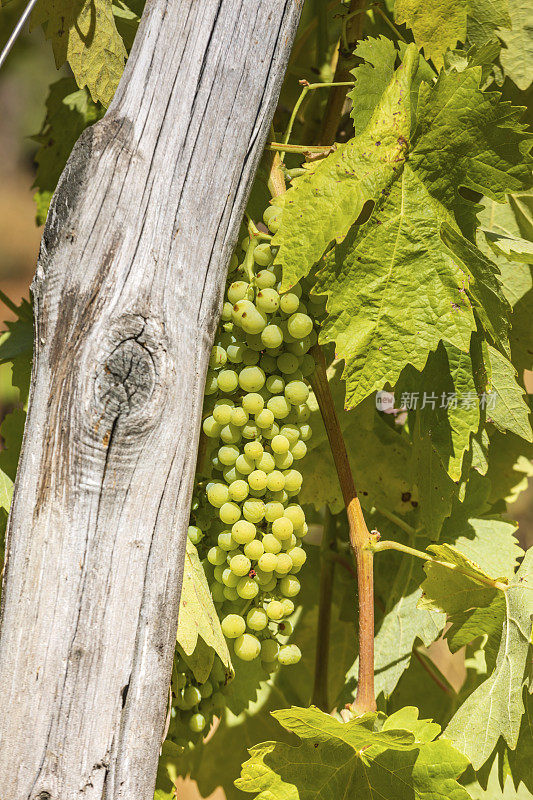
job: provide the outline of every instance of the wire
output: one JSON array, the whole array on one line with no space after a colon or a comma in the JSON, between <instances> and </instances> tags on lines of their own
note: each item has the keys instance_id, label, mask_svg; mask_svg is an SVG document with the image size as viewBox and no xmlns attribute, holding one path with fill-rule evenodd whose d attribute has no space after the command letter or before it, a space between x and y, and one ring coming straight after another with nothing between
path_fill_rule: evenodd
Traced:
<instances>
[{"instance_id":1,"label":"wire","mask_svg":"<svg viewBox=\"0 0 533 800\"><path fill-rule=\"evenodd\" d=\"M8 55L20 33L31 12L36 4L37 0L29 0L29 1L7 42L0 54L0 68L2 67Z\"/></svg>"}]
</instances>

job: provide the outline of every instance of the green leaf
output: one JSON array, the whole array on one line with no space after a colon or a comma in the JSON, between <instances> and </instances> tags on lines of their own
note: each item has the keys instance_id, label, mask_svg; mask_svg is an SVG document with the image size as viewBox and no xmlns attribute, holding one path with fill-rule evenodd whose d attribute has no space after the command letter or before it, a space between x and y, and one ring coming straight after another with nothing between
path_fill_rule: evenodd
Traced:
<instances>
[{"instance_id":1,"label":"green leaf","mask_svg":"<svg viewBox=\"0 0 533 800\"><path fill-rule=\"evenodd\" d=\"M100 102L107 107L112 99L122 74L127 53L122 39L117 30L112 9L112 0L81 0L75 3L64 0L40 0L32 14L32 26L43 25L46 38L52 41L56 65L59 69L67 60L80 89L87 86L94 102Z\"/></svg>"},{"instance_id":2,"label":"green leaf","mask_svg":"<svg viewBox=\"0 0 533 800\"><path fill-rule=\"evenodd\" d=\"M349 795L364 800L378 797L384 800L399 800L410 798L430 800L467 800L468 796L455 780L466 768L467 760L444 740L432 741L441 727L419 719L417 709L404 709L386 720L380 732L369 727L376 715L365 715L347 723L341 723L316 709L292 709L274 715L286 730L296 734L302 741L298 747L268 741L251 749L251 758L244 764L241 777L235 784L243 791L257 794L257 800L327 800Z\"/></svg>"},{"instance_id":3,"label":"green leaf","mask_svg":"<svg viewBox=\"0 0 533 800\"><path fill-rule=\"evenodd\" d=\"M533 261L533 243L527 240L521 238L484 230L487 240L496 254L501 255L510 260L518 261L531 264Z\"/></svg>"},{"instance_id":4,"label":"green leaf","mask_svg":"<svg viewBox=\"0 0 533 800\"><path fill-rule=\"evenodd\" d=\"M517 436L510 433L505 434L495 431L491 436L488 454L488 465L487 476L490 480L491 488L490 500L494 503L503 498L508 503L514 503L518 497L528 486L528 479L533 476L533 447Z\"/></svg>"},{"instance_id":5,"label":"green leaf","mask_svg":"<svg viewBox=\"0 0 533 800\"><path fill-rule=\"evenodd\" d=\"M499 30L499 35L504 45L500 58L505 74L509 76L521 90L526 90L533 79L533 74L531 66L533 62L533 8L529 0L508 0L512 26L511 30Z\"/></svg>"},{"instance_id":6,"label":"green leaf","mask_svg":"<svg viewBox=\"0 0 533 800\"><path fill-rule=\"evenodd\" d=\"M207 646L218 655L226 668L232 670L231 660L225 638L220 627L219 619L213 603L203 568L194 545L187 538L187 543L178 624L177 641L187 656L192 656L197 647L199 637L201 637ZM195 675L198 681L205 681L209 675L212 662L207 669L208 660L204 657L195 662Z\"/></svg>"},{"instance_id":7,"label":"green leaf","mask_svg":"<svg viewBox=\"0 0 533 800\"><path fill-rule=\"evenodd\" d=\"M174 800L177 796L177 792L176 788L178 779L180 775L178 765L182 757L182 748L178 747L175 743L167 739L163 743L159 760L156 782L156 788L154 800Z\"/></svg>"},{"instance_id":8,"label":"green leaf","mask_svg":"<svg viewBox=\"0 0 533 800\"><path fill-rule=\"evenodd\" d=\"M512 363L498 351L489 345L488 350L490 363L492 391L494 402L487 406L488 412L492 420L500 430L508 430L520 436L528 442L533 441L533 436L529 420L529 409L524 400L524 390L517 384L516 377L517 373Z\"/></svg>"},{"instance_id":9,"label":"green leaf","mask_svg":"<svg viewBox=\"0 0 533 800\"><path fill-rule=\"evenodd\" d=\"M405 24L412 30L416 42L419 48L424 50L426 58L430 58L438 69L443 65L443 56L447 49L453 49L458 42L464 42L466 38L467 22L467 3L463 0L436 0L432 3L422 2L418 0L396 0L394 7L395 20L400 24Z\"/></svg>"},{"instance_id":10,"label":"green leaf","mask_svg":"<svg viewBox=\"0 0 533 800\"><path fill-rule=\"evenodd\" d=\"M454 498L457 493L457 486L447 473L429 435L421 431L420 416L417 417L413 439L413 449L411 469L413 481L418 488L418 495L421 524L425 534L432 539L438 539L445 518L449 516Z\"/></svg>"},{"instance_id":11,"label":"green leaf","mask_svg":"<svg viewBox=\"0 0 533 800\"><path fill-rule=\"evenodd\" d=\"M506 612L501 640L494 671L467 699L455 714L445 731L445 735L470 759L474 769L479 769L487 759L496 745L501 735L512 750L516 747L524 707L522 697L522 692L531 632L533 608L533 548L525 554L523 562L505 593Z\"/></svg>"},{"instance_id":12,"label":"green leaf","mask_svg":"<svg viewBox=\"0 0 533 800\"><path fill-rule=\"evenodd\" d=\"M376 38L368 38L359 43L354 53L357 57L363 59L363 63L351 71L356 85L347 95L353 104L351 115L356 135L362 133L370 122L373 113L387 87L393 78L395 62L398 54L393 42L384 36Z\"/></svg>"},{"instance_id":13,"label":"green leaf","mask_svg":"<svg viewBox=\"0 0 533 800\"><path fill-rule=\"evenodd\" d=\"M34 139L40 145L36 155L37 169L34 185L37 189L35 196L37 207L37 225L44 224L51 199L74 144L86 127L100 119L104 111L103 107L93 102L87 89L78 89L73 77L65 77L51 84L46 102L46 114L41 131Z\"/></svg>"}]
</instances>

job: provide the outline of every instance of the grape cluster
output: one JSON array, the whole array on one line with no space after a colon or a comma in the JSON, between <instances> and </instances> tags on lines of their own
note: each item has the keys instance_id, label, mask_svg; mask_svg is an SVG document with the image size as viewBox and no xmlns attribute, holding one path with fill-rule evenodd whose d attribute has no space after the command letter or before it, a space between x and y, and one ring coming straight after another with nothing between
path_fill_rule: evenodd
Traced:
<instances>
[{"instance_id":1,"label":"grape cluster","mask_svg":"<svg viewBox=\"0 0 533 800\"><path fill-rule=\"evenodd\" d=\"M225 670L220 660L216 659L209 678L202 683L196 680L192 671L186 663L183 653L178 647L173 666L172 681L173 700L169 733L177 745L186 748L189 743L195 744L210 727L214 715L221 713L225 706L225 699L224 695L226 678Z\"/></svg>"}]
</instances>

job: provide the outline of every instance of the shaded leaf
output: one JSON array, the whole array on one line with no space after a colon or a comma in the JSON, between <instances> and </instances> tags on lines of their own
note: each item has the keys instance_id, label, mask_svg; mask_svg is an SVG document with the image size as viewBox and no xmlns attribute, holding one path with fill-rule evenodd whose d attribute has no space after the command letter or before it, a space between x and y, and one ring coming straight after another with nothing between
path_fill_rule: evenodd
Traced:
<instances>
[{"instance_id":1,"label":"shaded leaf","mask_svg":"<svg viewBox=\"0 0 533 800\"><path fill-rule=\"evenodd\" d=\"M500 58L505 74L509 76L521 90L527 89L533 80L532 64L533 60L533 8L529 0L508 0L510 16L512 25L511 30L499 30L499 35L504 45Z\"/></svg>"}]
</instances>

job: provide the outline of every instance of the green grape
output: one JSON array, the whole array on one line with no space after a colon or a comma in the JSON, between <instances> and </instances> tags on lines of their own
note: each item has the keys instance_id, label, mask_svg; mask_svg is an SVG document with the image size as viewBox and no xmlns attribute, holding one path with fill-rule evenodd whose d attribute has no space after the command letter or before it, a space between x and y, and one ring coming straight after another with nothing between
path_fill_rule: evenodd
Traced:
<instances>
[{"instance_id":1,"label":"green grape","mask_svg":"<svg viewBox=\"0 0 533 800\"><path fill-rule=\"evenodd\" d=\"M240 577L247 575L251 568L251 563L249 558L244 555L239 554L232 557L229 563L230 568L233 573ZM291 566L292 568L292 561Z\"/></svg>"},{"instance_id":2,"label":"green grape","mask_svg":"<svg viewBox=\"0 0 533 800\"><path fill-rule=\"evenodd\" d=\"M234 540L230 531L225 530L218 534L217 541L219 547L223 550L227 552L235 549L238 545Z\"/></svg>"},{"instance_id":3,"label":"green grape","mask_svg":"<svg viewBox=\"0 0 533 800\"><path fill-rule=\"evenodd\" d=\"M272 578L272 574L266 571L261 570L257 565L256 570L256 579L258 583L264 590L264 586L270 582Z\"/></svg>"},{"instance_id":4,"label":"green grape","mask_svg":"<svg viewBox=\"0 0 533 800\"><path fill-rule=\"evenodd\" d=\"M270 552L264 552L260 557L258 561L258 567L262 572L267 573L272 573L276 569L278 556L274 553ZM269 574L269 581L271 576ZM263 544L264 547L264 541Z\"/></svg>"},{"instance_id":5,"label":"green grape","mask_svg":"<svg viewBox=\"0 0 533 800\"><path fill-rule=\"evenodd\" d=\"M236 589L237 588L226 586L223 589L223 593L226 600L233 602L239 599L239 596Z\"/></svg>"},{"instance_id":6,"label":"green grape","mask_svg":"<svg viewBox=\"0 0 533 800\"><path fill-rule=\"evenodd\" d=\"M290 405L284 396L277 395L270 398L267 402L267 409L271 411L276 419L283 419L287 417L290 411Z\"/></svg>"},{"instance_id":7,"label":"green grape","mask_svg":"<svg viewBox=\"0 0 533 800\"><path fill-rule=\"evenodd\" d=\"M261 648L261 654L262 660L269 662L276 660L280 649L278 642L274 639L267 639L262 641Z\"/></svg>"},{"instance_id":8,"label":"green grape","mask_svg":"<svg viewBox=\"0 0 533 800\"><path fill-rule=\"evenodd\" d=\"M275 454L285 454L289 451L290 443L288 439L283 434L278 434L272 438L271 442L271 446L272 450Z\"/></svg>"},{"instance_id":9,"label":"green grape","mask_svg":"<svg viewBox=\"0 0 533 800\"><path fill-rule=\"evenodd\" d=\"M280 553L277 557L277 563L275 573L277 577L282 577L288 574L293 568L293 563L290 557L287 553Z\"/></svg>"},{"instance_id":10,"label":"green grape","mask_svg":"<svg viewBox=\"0 0 533 800\"><path fill-rule=\"evenodd\" d=\"M307 352L309 348L308 338L306 337L305 339L286 344L287 351L298 357L303 360L303 358Z\"/></svg>"},{"instance_id":11,"label":"green grape","mask_svg":"<svg viewBox=\"0 0 533 800\"><path fill-rule=\"evenodd\" d=\"M247 251L250 244L250 240L249 236L246 236L241 242L241 249L246 252Z\"/></svg>"},{"instance_id":12,"label":"green grape","mask_svg":"<svg viewBox=\"0 0 533 800\"><path fill-rule=\"evenodd\" d=\"M299 662L301 658L301 651L297 645L291 644L293 645L283 645L280 649L278 655L278 662L283 665L290 665L295 664Z\"/></svg>"},{"instance_id":13,"label":"green grape","mask_svg":"<svg viewBox=\"0 0 533 800\"><path fill-rule=\"evenodd\" d=\"M257 596L259 590L259 586L252 578L248 577L242 577L239 582L236 589L238 596L244 599L250 600Z\"/></svg>"},{"instance_id":14,"label":"green grape","mask_svg":"<svg viewBox=\"0 0 533 800\"><path fill-rule=\"evenodd\" d=\"M259 631L263 630L268 624L269 620L265 611L261 608L251 608L248 613L246 619L247 626L250 630Z\"/></svg>"},{"instance_id":15,"label":"green grape","mask_svg":"<svg viewBox=\"0 0 533 800\"><path fill-rule=\"evenodd\" d=\"M300 366L301 372L304 377L309 378L314 372L316 368L316 363L312 355L306 353L303 357Z\"/></svg>"},{"instance_id":16,"label":"green grape","mask_svg":"<svg viewBox=\"0 0 533 800\"><path fill-rule=\"evenodd\" d=\"M285 386L285 382L282 376L278 375L270 375L266 380L266 388L272 395L281 394L284 390Z\"/></svg>"},{"instance_id":17,"label":"green grape","mask_svg":"<svg viewBox=\"0 0 533 800\"><path fill-rule=\"evenodd\" d=\"M256 299L256 306L262 311L268 314L274 313L278 308L280 304L280 298L278 292L272 288L261 289L257 294ZM276 347L277 345L267 345ZM265 341L262 336L263 342ZM279 343L281 344L282 338ZM280 334L282 336L281 331Z\"/></svg>"},{"instance_id":18,"label":"green grape","mask_svg":"<svg viewBox=\"0 0 533 800\"><path fill-rule=\"evenodd\" d=\"M269 270L261 270L256 274L255 279L256 284L259 289L271 288L275 286L276 282L276 276Z\"/></svg>"},{"instance_id":19,"label":"green grape","mask_svg":"<svg viewBox=\"0 0 533 800\"><path fill-rule=\"evenodd\" d=\"M188 707L191 708L198 704L201 700L201 696L200 692L198 688L194 686L189 686L184 689L183 696L184 700Z\"/></svg>"},{"instance_id":20,"label":"green grape","mask_svg":"<svg viewBox=\"0 0 533 800\"><path fill-rule=\"evenodd\" d=\"M285 516L275 519L272 525L272 532L275 537L281 541L288 539L292 535L293 531L293 524L290 519Z\"/></svg>"},{"instance_id":21,"label":"green grape","mask_svg":"<svg viewBox=\"0 0 533 800\"><path fill-rule=\"evenodd\" d=\"M292 292L288 292L281 295L280 302L279 304L282 311L287 314L293 314L297 311L299 304L299 297Z\"/></svg>"},{"instance_id":22,"label":"green grape","mask_svg":"<svg viewBox=\"0 0 533 800\"><path fill-rule=\"evenodd\" d=\"M248 477L248 482L251 488L255 490L261 490L266 488L267 482L267 474L263 470L257 469L252 472Z\"/></svg>"},{"instance_id":23,"label":"green grape","mask_svg":"<svg viewBox=\"0 0 533 800\"><path fill-rule=\"evenodd\" d=\"M263 501L259 499L248 499L244 501L242 512L245 519L253 523L259 523L264 517L265 509L265 505Z\"/></svg>"},{"instance_id":24,"label":"green grape","mask_svg":"<svg viewBox=\"0 0 533 800\"><path fill-rule=\"evenodd\" d=\"M234 370L228 369L222 369L217 376L217 380L218 388L224 393L230 393L234 392L238 385L238 375Z\"/></svg>"},{"instance_id":25,"label":"green grape","mask_svg":"<svg viewBox=\"0 0 533 800\"><path fill-rule=\"evenodd\" d=\"M236 444L242 438L242 434L239 428L231 423L230 424L223 426L219 434L221 440L226 444Z\"/></svg>"},{"instance_id":26,"label":"green grape","mask_svg":"<svg viewBox=\"0 0 533 800\"><path fill-rule=\"evenodd\" d=\"M213 416L209 416L203 420L202 428L205 434L208 438L217 438L220 434L222 427L214 418Z\"/></svg>"},{"instance_id":27,"label":"green grape","mask_svg":"<svg viewBox=\"0 0 533 800\"><path fill-rule=\"evenodd\" d=\"M249 416L247 412L241 407L237 406L231 410L231 424L237 427L242 427L248 422Z\"/></svg>"},{"instance_id":28,"label":"green grape","mask_svg":"<svg viewBox=\"0 0 533 800\"><path fill-rule=\"evenodd\" d=\"M255 461L244 454L240 454L237 458L235 464L237 470L243 475L249 475L255 468Z\"/></svg>"},{"instance_id":29,"label":"green grape","mask_svg":"<svg viewBox=\"0 0 533 800\"><path fill-rule=\"evenodd\" d=\"M308 405L305 404L301 406L295 407L296 417L296 423L304 423L308 421L311 413L310 409Z\"/></svg>"},{"instance_id":30,"label":"green grape","mask_svg":"<svg viewBox=\"0 0 533 800\"><path fill-rule=\"evenodd\" d=\"M250 300L242 299L235 304L233 308L233 313L232 317L234 324L242 328L246 333L257 334L261 332L267 325L267 319L266 314L258 309Z\"/></svg>"},{"instance_id":31,"label":"green grape","mask_svg":"<svg viewBox=\"0 0 533 800\"><path fill-rule=\"evenodd\" d=\"M252 366L257 365L260 359L260 353L256 350L248 347L243 350L243 366Z\"/></svg>"},{"instance_id":32,"label":"green grape","mask_svg":"<svg viewBox=\"0 0 533 800\"><path fill-rule=\"evenodd\" d=\"M251 661L258 657L261 651L261 643L254 635L245 633L235 640L234 649L235 653L242 661Z\"/></svg>"},{"instance_id":33,"label":"green grape","mask_svg":"<svg viewBox=\"0 0 533 800\"><path fill-rule=\"evenodd\" d=\"M230 567L226 567L223 571L221 577L221 582L224 586L232 588L236 588L239 581L240 577L232 571Z\"/></svg>"},{"instance_id":34,"label":"green grape","mask_svg":"<svg viewBox=\"0 0 533 800\"><path fill-rule=\"evenodd\" d=\"M300 491L303 479L301 473L294 469L290 469L284 474L285 480L285 490L289 492L296 493Z\"/></svg>"},{"instance_id":35,"label":"green grape","mask_svg":"<svg viewBox=\"0 0 533 800\"><path fill-rule=\"evenodd\" d=\"M294 612L295 608L294 602L288 598L283 598L281 601L283 608L285 617L290 616Z\"/></svg>"},{"instance_id":36,"label":"green grape","mask_svg":"<svg viewBox=\"0 0 533 800\"><path fill-rule=\"evenodd\" d=\"M243 355L246 348L242 343L235 343L228 346L226 351L227 353L228 360L233 363L238 364L243 361Z\"/></svg>"},{"instance_id":37,"label":"green grape","mask_svg":"<svg viewBox=\"0 0 533 800\"><path fill-rule=\"evenodd\" d=\"M299 361L298 357L288 352L283 352L277 359L277 366L280 371L285 374L289 374L294 373L298 369L299 365Z\"/></svg>"},{"instance_id":38,"label":"green grape","mask_svg":"<svg viewBox=\"0 0 533 800\"><path fill-rule=\"evenodd\" d=\"M291 521L294 528L299 528L303 526L305 522L305 514L303 510L300 505L295 504L287 506L284 512L284 516Z\"/></svg>"},{"instance_id":39,"label":"green grape","mask_svg":"<svg viewBox=\"0 0 533 800\"><path fill-rule=\"evenodd\" d=\"M291 447L297 442L300 436L300 430L296 425L289 423L284 424L280 430L280 434L287 438Z\"/></svg>"},{"instance_id":40,"label":"green grape","mask_svg":"<svg viewBox=\"0 0 533 800\"><path fill-rule=\"evenodd\" d=\"M239 479L234 481L229 485L228 490L230 499L237 502L242 502L248 495L249 491L249 487L246 481Z\"/></svg>"},{"instance_id":41,"label":"green grape","mask_svg":"<svg viewBox=\"0 0 533 800\"><path fill-rule=\"evenodd\" d=\"M276 371L277 367L275 358L267 354L263 354L260 360L259 364L266 374L270 374Z\"/></svg>"},{"instance_id":42,"label":"green grape","mask_svg":"<svg viewBox=\"0 0 533 800\"><path fill-rule=\"evenodd\" d=\"M232 502L227 502L219 509L219 516L222 522L228 525L232 525L239 520L241 515L241 511L239 506Z\"/></svg>"},{"instance_id":43,"label":"green grape","mask_svg":"<svg viewBox=\"0 0 533 800\"><path fill-rule=\"evenodd\" d=\"M233 466L235 463L240 453L239 449L233 445L227 445L221 447L218 451L218 458L221 464L228 466Z\"/></svg>"},{"instance_id":44,"label":"green grape","mask_svg":"<svg viewBox=\"0 0 533 800\"><path fill-rule=\"evenodd\" d=\"M304 549L298 546L297 546L287 551L287 555L291 558L294 567L301 567L305 562L307 557L306 553Z\"/></svg>"},{"instance_id":45,"label":"green grape","mask_svg":"<svg viewBox=\"0 0 533 800\"><path fill-rule=\"evenodd\" d=\"M272 263L274 257L270 245L267 243L261 243L257 245L254 251L254 260L258 265L263 267L267 266Z\"/></svg>"},{"instance_id":46,"label":"green grape","mask_svg":"<svg viewBox=\"0 0 533 800\"><path fill-rule=\"evenodd\" d=\"M302 381L291 380L286 384L284 392L286 399L293 405L300 405L306 402L309 396L309 389Z\"/></svg>"},{"instance_id":47,"label":"green grape","mask_svg":"<svg viewBox=\"0 0 533 800\"><path fill-rule=\"evenodd\" d=\"M238 383L243 390L247 392L257 392L264 386L266 377L265 374L261 368L256 366L250 366L242 369L238 377Z\"/></svg>"},{"instance_id":48,"label":"green grape","mask_svg":"<svg viewBox=\"0 0 533 800\"><path fill-rule=\"evenodd\" d=\"M268 553L277 555L281 550L281 543L273 534L269 533L264 535L264 536L262 541L266 555ZM261 570L265 568L260 565Z\"/></svg>"},{"instance_id":49,"label":"green grape","mask_svg":"<svg viewBox=\"0 0 533 800\"><path fill-rule=\"evenodd\" d=\"M299 593L300 589L300 582L295 576L291 575L286 575L280 582L280 590L283 596L291 598L295 596Z\"/></svg>"},{"instance_id":50,"label":"green grape","mask_svg":"<svg viewBox=\"0 0 533 800\"><path fill-rule=\"evenodd\" d=\"M290 451L291 455L292 455L293 459L297 460L301 459L306 456L307 451L307 447L304 441L297 441L293 446Z\"/></svg>"},{"instance_id":51,"label":"green grape","mask_svg":"<svg viewBox=\"0 0 533 800\"><path fill-rule=\"evenodd\" d=\"M269 429L273 425L275 417L272 411L268 409L264 409L256 415L255 421L259 428L263 429Z\"/></svg>"},{"instance_id":52,"label":"green grape","mask_svg":"<svg viewBox=\"0 0 533 800\"><path fill-rule=\"evenodd\" d=\"M248 422L242 429L242 435L244 439L251 440L256 439L260 435L259 431L259 427L254 423Z\"/></svg>"},{"instance_id":53,"label":"green grape","mask_svg":"<svg viewBox=\"0 0 533 800\"><path fill-rule=\"evenodd\" d=\"M300 437L305 443L311 438L312 434L312 430L310 425L306 423L302 423L299 429L300 433Z\"/></svg>"},{"instance_id":54,"label":"green grape","mask_svg":"<svg viewBox=\"0 0 533 800\"><path fill-rule=\"evenodd\" d=\"M264 552L264 545L259 539L255 539L244 546L244 553L250 560L258 561L261 556Z\"/></svg>"},{"instance_id":55,"label":"green grape","mask_svg":"<svg viewBox=\"0 0 533 800\"><path fill-rule=\"evenodd\" d=\"M188 532L187 534L189 539L194 545L198 545L204 536L203 531L197 526L190 525L188 528Z\"/></svg>"},{"instance_id":56,"label":"green grape","mask_svg":"<svg viewBox=\"0 0 533 800\"><path fill-rule=\"evenodd\" d=\"M219 470L220 472L223 468L223 466L220 462L217 456L212 456L211 461L212 466L214 470Z\"/></svg>"},{"instance_id":57,"label":"green grape","mask_svg":"<svg viewBox=\"0 0 533 800\"><path fill-rule=\"evenodd\" d=\"M176 681L178 690L182 690L186 686L187 680L187 676L185 672L179 672L177 675L177 681Z\"/></svg>"},{"instance_id":58,"label":"green grape","mask_svg":"<svg viewBox=\"0 0 533 800\"><path fill-rule=\"evenodd\" d=\"M202 684L199 688L202 699L205 699L211 697L213 690L213 686L209 680Z\"/></svg>"},{"instance_id":59,"label":"green grape","mask_svg":"<svg viewBox=\"0 0 533 800\"><path fill-rule=\"evenodd\" d=\"M229 302L225 301L223 305L221 317L222 321L227 322L231 321L232 319L233 305Z\"/></svg>"},{"instance_id":60,"label":"green grape","mask_svg":"<svg viewBox=\"0 0 533 800\"><path fill-rule=\"evenodd\" d=\"M204 390L204 395L208 396L216 392L219 388L218 383L218 378L216 373L212 370L208 370L206 378L206 382Z\"/></svg>"},{"instance_id":61,"label":"green grape","mask_svg":"<svg viewBox=\"0 0 533 800\"><path fill-rule=\"evenodd\" d=\"M214 567L213 574L214 572L214 578L217 583L222 583L222 576L224 569L223 565L219 565Z\"/></svg>"},{"instance_id":62,"label":"green grape","mask_svg":"<svg viewBox=\"0 0 533 800\"><path fill-rule=\"evenodd\" d=\"M258 460L256 458L256 463L257 469L259 469L266 473L269 473L273 471L275 467L275 463L274 458L271 453L265 451Z\"/></svg>"},{"instance_id":63,"label":"green grape","mask_svg":"<svg viewBox=\"0 0 533 800\"><path fill-rule=\"evenodd\" d=\"M263 220L271 232L275 234L279 228L281 220L282 209L278 206L271 205L267 207L263 214Z\"/></svg>"},{"instance_id":64,"label":"green grape","mask_svg":"<svg viewBox=\"0 0 533 800\"><path fill-rule=\"evenodd\" d=\"M223 470L223 476L226 482L230 484L240 478L240 476L235 468L235 467L226 466Z\"/></svg>"},{"instance_id":65,"label":"green grape","mask_svg":"<svg viewBox=\"0 0 533 800\"><path fill-rule=\"evenodd\" d=\"M283 334L281 328L275 324L271 324L266 326L261 335L264 346L270 348L274 348L280 345L283 341Z\"/></svg>"},{"instance_id":66,"label":"green grape","mask_svg":"<svg viewBox=\"0 0 533 800\"><path fill-rule=\"evenodd\" d=\"M283 516L284 512L284 507L282 503L272 501L265 504L265 518L268 522L272 522L277 519Z\"/></svg>"},{"instance_id":67,"label":"green grape","mask_svg":"<svg viewBox=\"0 0 533 800\"><path fill-rule=\"evenodd\" d=\"M245 298L247 294L250 284L244 281L237 281L232 283L229 287L227 291L227 296L228 300L233 306L239 301Z\"/></svg>"},{"instance_id":68,"label":"green grape","mask_svg":"<svg viewBox=\"0 0 533 800\"><path fill-rule=\"evenodd\" d=\"M260 394L256 392L252 392L245 395L242 399L242 406L245 411L249 414L255 415L262 411L264 407L264 399Z\"/></svg>"},{"instance_id":69,"label":"green grape","mask_svg":"<svg viewBox=\"0 0 533 800\"><path fill-rule=\"evenodd\" d=\"M293 460L293 456L291 452L289 452L282 454L275 454L275 460L276 468L281 470L285 470L292 466Z\"/></svg>"},{"instance_id":70,"label":"green grape","mask_svg":"<svg viewBox=\"0 0 533 800\"><path fill-rule=\"evenodd\" d=\"M272 574L270 581L263 586L262 589L265 594L268 594L272 592L277 588L278 580L275 576L276 575Z\"/></svg>"},{"instance_id":71,"label":"green grape","mask_svg":"<svg viewBox=\"0 0 533 800\"><path fill-rule=\"evenodd\" d=\"M225 349L219 345L215 345L212 349L209 361L209 366L214 369L222 366L226 363L227 359L227 354Z\"/></svg>"},{"instance_id":72,"label":"green grape","mask_svg":"<svg viewBox=\"0 0 533 800\"><path fill-rule=\"evenodd\" d=\"M253 334L248 333L246 336L246 340L249 348L257 353L259 353L265 348L262 342L261 333Z\"/></svg>"},{"instance_id":73,"label":"green grape","mask_svg":"<svg viewBox=\"0 0 533 800\"><path fill-rule=\"evenodd\" d=\"M219 509L229 498L229 491L227 485L220 483L214 483L207 489L207 497L210 504Z\"/></svg>"},{"instance_id":74,"label":"green grape","mask_svg":"<svg viewBox=\"0 0 533 800\"><path fill-rule=\"evenodd\" d=\"M232 539L239 544L244 545L254 540L256 536L256 526L252 523L246 520L241 519L232 526Z\"/></svg>"},{"instance_id":75,"label":"green grape","mask_svg":"<svg viewBox=\"0 0 533 800\"><path fill-rule=\"evenodd\" d=\"M298 312L293 314L288 321L288 328L290 335L297 339L302 339L309 335L313 329L313 320L305 313Z\"/></svg>"},{"instance_id":76,"label":"green grape","mask_svg":"<svg viewBox=\"0 0 533 800\"><path fill-rule=\"evenodd\" d=\"M262 429L262 434L264 438L270 440L276 435L280 432L279 426L277 423L273 423L270 427Z\"/></svg>"},{"instance_id":77,"label":"green grape","mask_svg":"<svg viewBox=\"0 0 533 800\"><path fill-rule=\"evenodd\" d=\"M220 584L216 583L211 586L211 592L214 603L222 603L225 599L223 587Z\"/></svg>"},{"instance_id":78,"label":"green grape","mask_svg":"<svg viewBox=\"0 0 533 800\"><path fill-rule=\"evenodd\" d=\"M277 470L274 470L267 475L267 488L273 492L277 492L283 490L285 486L285 477L281 471Z\"/></svg>"},{"instance_id":79,"label":"green grape","mask_svg":"<svg viewBox=\"0 0 533 800\"><path fill-rule=\"evenodd\" d=\"M277 600L271 600L266 607L266 613L270 619L274 621L278 621L282 619L283 615L283 607L281 602Z\"/></svg>"},{"instance_id":80,"label":"green grape","mask_svg":"<svg viewBox=\"0 0 533 800\"><path fill-rule=\"evenodd\" d=\"M247 442L244 446L244 454L249 458L255 461L257 461L261 459L263 455L264 451L262 444L258 441Z\"/></svg>"},{"instance_id":81,"label":"green grape","mask_svg":"<svg viewBox=\"0 0 533 800\"><path fill-rule=\"evenodd\" d=\"M217 546L212 546L209 550L207 554L207 559L212 565L217 566L225 563L226 559L226 554L224 550Z\"/></svg>"},{"instance_id":82,"label":"green grape","mask_svg":"<svg viewBox=\"0 0 533 800\"><path fill-rule=\"evenodd\" d=\"M226 402L221 402L216 404L213 410L212 416L214 420L218 423L223 426L228 424L231 420L233 406Z\"/></svg>"},{"instance_id":83,"label":"green grape","mask_svg":"<svg viewBox=\"0 0 533 800\"><path fill-rule=\"evenodd\" d=\"M246 628L246 624L244 619L242 616L234 614L228 614L221 622L221 628L224 635L228 638L238 638L243 634Z\"/></svg>"}]
</instances>

